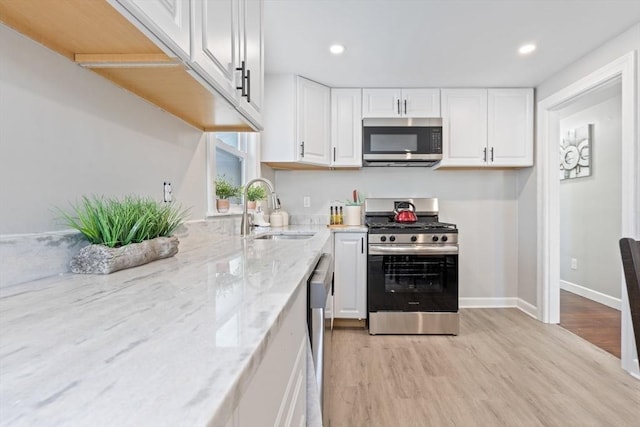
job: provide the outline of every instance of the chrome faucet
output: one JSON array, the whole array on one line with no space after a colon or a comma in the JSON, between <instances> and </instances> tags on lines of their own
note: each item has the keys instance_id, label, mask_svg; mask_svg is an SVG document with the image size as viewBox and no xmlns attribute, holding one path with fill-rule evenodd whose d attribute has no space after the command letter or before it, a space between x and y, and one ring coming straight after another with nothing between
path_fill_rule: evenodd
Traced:
<instances>
[{"instance_id":1,"label":"chrome faucet","mask_svg":"<svg viewBox=\"0 0 640 427\"><path fill-rule=\"evenodd\" d=\"M241 235L244 236L250 234L250 227L248 215L248 200L247 196L248 190L251 185L256 182L263 182L268 188L271 193L271 204L274 210L277 208L278 204L277 196L273 185L270 181L264 178L257 178L248 182L245 187L243 194L243 210L241 226Z\"/></svg>"}]
</instances>

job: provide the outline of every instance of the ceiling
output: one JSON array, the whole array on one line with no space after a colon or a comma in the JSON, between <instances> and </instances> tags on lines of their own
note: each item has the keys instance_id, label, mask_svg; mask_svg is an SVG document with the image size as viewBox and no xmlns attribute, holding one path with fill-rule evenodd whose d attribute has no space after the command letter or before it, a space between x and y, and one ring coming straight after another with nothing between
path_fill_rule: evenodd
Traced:
<instances>
[{"instance_id":1,"label":"ceiling","mask_svg":"<svg viewBox=\"0 0 640 427\"><path fill-rule=\"evenodd\" d=\"M265 73L295 73L334 87L534 87L568 65L640 21L640 1L636 0L265 0ZM520 45L533 42L538 49L526 57L517 52ZM340 57L330 54L328 48L333 43L343 44L347 49Z\"/></svg>"}]
</instances>

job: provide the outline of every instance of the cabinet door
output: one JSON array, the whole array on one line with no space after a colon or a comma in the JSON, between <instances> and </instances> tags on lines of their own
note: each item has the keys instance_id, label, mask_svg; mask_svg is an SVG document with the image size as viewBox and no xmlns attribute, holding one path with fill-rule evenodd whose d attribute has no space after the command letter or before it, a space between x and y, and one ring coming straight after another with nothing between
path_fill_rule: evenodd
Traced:
<instances>
[{"instance_id":1,"label":"cabinet door","mask_svg":"<svg viewBox=\"0 0 640 427\"><path fill-rule=\"evenodd\" d=\"M264 66L263 41L263 0L240 0L240 61L244 61L246 70L245 88L246 96L241 98L238 108L245 116L251 120L259 127L261 127L262 119L263 93Z\"/></svg>"},{"instance_id":2,"label":"cabinet door","mask_svg":"<svg viewBox=\"0 0 640 427\"><path fill-rule=\"evenodd\" d=\"M238 427L275 426L304 425L306 410L306 399L303 398L306 391L306 367L308 339L307 318L307 294L305 289L298 292L288 314L284 317L277 332L268 340L268 344L254 373L246 387L244 395L235 397L240 399L234 419L235 423Z\"/></svg>"},{"instance_id":3,"label":"cabinet door","mask_svg":"<svg viewBox=\"0 0 640 427\"><path fill-rule=\"evenodd\" d=\"M363 89L363 110L362 114L363 118L379 118L400 117L401 107L400 103L402 94L400 89Z\"/></svg>"},{"instance_id":4,"label":"cabinet door","mask_svg":"<svg viewBox=\"0 0 640 427\"><path fill-rule=\"evenodd\" d=\"M366 318L366 260L367 244L366 233L356 233L336 232L335 241L334 310L334 318L345 318L362 319Z\"/></svg>"},{"instance_id":5,"label":"cabinet door","mask_svg":"<svg viewBox=\"0 0 640 427\"><path fill-rule=\"evenodd\" d=\"M241 72L235 70L239 62L239 28L239 13L237 0L217 0L213 2L202 0L195 0L193 4L195 18L193 23L194 33L192 59L192 67L210 84L235 106L239 103L240 91L235 88L240 85Z\"/></svg>"},{"instance_id":6,"label":"cabinet door","mask_svg":"<svg viewBox=\"0 0 640 427\"><path fill-rule=\"evenodd\" d=\"M300 145L299 162L329 166L330 160L330 89L325 86L298 76L297 81L297 139Z\"/></svg>"},{"instance_id":7,"label":"cabinet door","mask_svg":"<svg viewBox=\"0 0 640 427\"><path fill-rule=\"evenodd\" d=\"M184 60L188 60L190 56L190 6L191 0L116 0L136 18L143 26L147 28L164 43L180 58Z\"/></svg>"},{"instance_id":8,"label":"cabinet door","mask_svg":"<svg viewBox=\"0 0 640 427\"><path fill-rule=\"evenodd\" d=\"M441 91L442 103L443 133L443 155L442 166L482 166L486 165L487 145L487 89L444 89Z\"/></svg>"},{"instance_id":9,"label":"cabinet door","mask_svg":"<svg viewBox=\"0 0 640 427\"><path fill-rule=\"evenodd\" d=\"M401 112L404 117L430 117L441 117L440 98L440 89L403 89L402 93Z\"/></svg>"},{"instance_id":10,"label":"cabinet door","mask_svg":"<svg viewBox=\"0 0 640 427\"><path fill-rule=\"evenodd\" d=\"M513 166L533 166L533 89L488 89L488 147L489 151L488 160L489 165L498 167Z\"/></svg>"},{"instance_id":11,"label":"cabinet door","mask_svg":"<svg viewBox=\"0 0 640 427\"><path fill-rule=\"evenodd\" d=\"M362 95L360 89L331 89L331 166L356 167L362 167Z\"/></svg>"}]
</instances>

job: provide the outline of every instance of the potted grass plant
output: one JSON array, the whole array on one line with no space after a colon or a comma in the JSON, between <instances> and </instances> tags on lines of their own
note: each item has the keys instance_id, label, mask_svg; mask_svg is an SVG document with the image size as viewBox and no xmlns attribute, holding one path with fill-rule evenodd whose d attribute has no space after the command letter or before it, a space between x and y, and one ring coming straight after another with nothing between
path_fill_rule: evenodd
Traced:
<instances>
[{"instance_id":1,"label":"potted grass plant","mask_svg":"<svg viewBox=\"0 0 640 427\"><path fill-rule=\"evenodd\" d=\"M63 219L68 226L80 232L91 244L82 248L78 254L71 260L71 271L75 273L91 273L106 274L175 255L178 250L178 239L173 234L186 218L188 211L175 204L162 204L148 198L129 196L122 199L105 198L96 196L90 197L84 196L80 202L72 206L72 213L61 212Z\"/></svg>"},{"instance_id":2,"label":"potted grass plant","mask_svg":"<svg viewBox=\"0 0 640 427\"><path fill-rule=\"evenodd\" d=\"M240 187L234 186L223 174L222 176L218 176L215 180L216 208L219 213L225 213L229 211L230 203L229 198L234 197L240 196L241 192Z\"/></svg>"},{"instance_id":3,"label":"potted grass plant","mask_svg":"<svg viewBox=\"0 0 640 427\"><path fill-rule=\"evenodd\" d=\"M247 209L256 209L257 201L266 199L267 194L264 186L260 183L253 183L247 190Z\"/></svg>"}]
</instances>

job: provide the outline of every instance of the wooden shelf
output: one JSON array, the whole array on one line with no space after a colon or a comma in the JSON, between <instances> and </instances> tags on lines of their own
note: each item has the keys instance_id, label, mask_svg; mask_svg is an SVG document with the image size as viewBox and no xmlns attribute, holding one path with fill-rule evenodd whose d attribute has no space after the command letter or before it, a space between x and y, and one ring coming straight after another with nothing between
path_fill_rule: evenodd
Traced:
<instances>
[{"instance_id":1,"label":"wooden shelf","mask_svg":"<svg viewBox=\"0 0 640 427\"><path fill-rule=\"evenodd\" d=\"M168 55L110 5L103 0L0 0L0 21L36 41L77 63L88 68L203 131L253 131L249 123L222 95L204 84L176 59Z\"/></svg>"}]
</instances>

